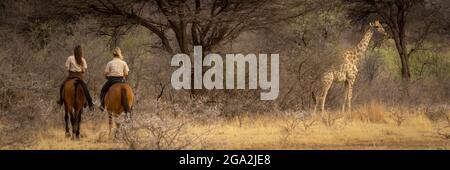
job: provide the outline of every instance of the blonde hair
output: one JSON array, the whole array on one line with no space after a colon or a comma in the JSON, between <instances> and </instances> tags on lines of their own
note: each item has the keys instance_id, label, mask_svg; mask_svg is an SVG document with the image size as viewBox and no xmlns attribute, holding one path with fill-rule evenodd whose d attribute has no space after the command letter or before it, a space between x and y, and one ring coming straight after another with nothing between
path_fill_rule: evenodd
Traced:
<instances>
[{"instance_id":1,"label":"blonde hair","mask_svg":"<svg viewBox=\"0 0 450 170\"><path fill-rule=\"evenodd\" d=\"M121 58L119 59L124 59L124 57L123 57L121 49L118 47L116 47L113 52L113 56L116 57Z\"/></svg>"}]
</instances>

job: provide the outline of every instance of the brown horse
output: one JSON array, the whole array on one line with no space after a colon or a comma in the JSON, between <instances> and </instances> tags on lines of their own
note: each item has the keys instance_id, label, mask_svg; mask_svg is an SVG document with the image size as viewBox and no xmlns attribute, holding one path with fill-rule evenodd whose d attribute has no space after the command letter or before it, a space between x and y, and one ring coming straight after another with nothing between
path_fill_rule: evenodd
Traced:
<instances>
[{"instance_id":1,"label":"brown horse","mask_svg":"<svg viewBox=\"0 0 450 170\"><path fill-rule=\"evenodd\" d=\"M72 128L72 139L75 139L73 138L79 139L80 135L80 130L81 116L83 112L83 107L85 106L86 100L83 89L81 85L81 79L77 78L73 78L71 79L66 81L64 85L63 97L63 101L65 110L65 116L64 116L66 128L66 137L70 137L71 135L69 131L69 124L68 126L69 117L70 115L70 121Z\"/></svg>"},{"instance_id":2,"label":"brown horse","mask_svg":"<svg viewBox=\"0 0 450 170\"><path fill-rule=\"evenodd\" d=\"M105 107L108 112L109 118L109 134L111 134L112 123L113 117L117 117L124 113L126 114L126 118L128 121L131 117L131 110L133 105L134 97L133 92L130 86L126 83L117 83L113 85L112 85L106 94L104 99L105 101ZM118 126L119 128L120 124L116 122L117 128Z\"/></svg>"}]
</instances>

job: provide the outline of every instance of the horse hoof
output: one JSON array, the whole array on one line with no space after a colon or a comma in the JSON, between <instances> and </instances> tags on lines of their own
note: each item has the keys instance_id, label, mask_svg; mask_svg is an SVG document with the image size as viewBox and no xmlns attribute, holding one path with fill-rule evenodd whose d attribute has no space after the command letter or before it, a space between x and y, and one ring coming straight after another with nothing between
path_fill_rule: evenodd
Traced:
<instances>
[{"instance_id":1,"label":"horse hoof","mask_svg":"<svg viewBox=\"0 0 450 170\"><path fill-rule=\"evenodd\" d=\"M93 112L94 110L95 112L95 107L93 106L89 106L89 111Z\"/></svg>"}]
</instances>

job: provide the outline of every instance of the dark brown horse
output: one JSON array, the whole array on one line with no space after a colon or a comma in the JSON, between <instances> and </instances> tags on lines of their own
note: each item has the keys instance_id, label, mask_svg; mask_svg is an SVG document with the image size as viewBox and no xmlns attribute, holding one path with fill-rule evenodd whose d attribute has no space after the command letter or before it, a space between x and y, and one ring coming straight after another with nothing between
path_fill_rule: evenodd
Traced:
<instances>
[{"instance_id":1,"label":"dark brown horse","mask_svg":"<svg viewBox=\"0 0 450 170\"><path fill-rule=\"evenodd\" d=\"M72 139L79 139L80 135L80 130L81 116L83 112L83 107L85 106L86 100L83 89L81 85L81 79L77 78L74 78L67 80L64 85L63 100L65 111L65 116L64 116L66 128L66 137L70 137L71 135L69 131L69 124L68 126L69 117L70 115L70 121L72 128Z\"/></svg>"},{"instance_id":2,"label":"dark brown horse","mask_svg":"<svg viewBox=\"0 0 450 170\"><path fill-rule=\"evenodd\" d=\"M134 97L133 92L130 86L126 83L117 83L113 85L112 85L106 94L104 99L105 107L108 112L109 118L109 134L111 134L111 132L113 117L117 117L124 113L126 114L126 118L128 121L131 117L131 110L133 106ZM116 122L117 128L118 126L119 128L120 124Z\"/></svg>"}]
</instances>

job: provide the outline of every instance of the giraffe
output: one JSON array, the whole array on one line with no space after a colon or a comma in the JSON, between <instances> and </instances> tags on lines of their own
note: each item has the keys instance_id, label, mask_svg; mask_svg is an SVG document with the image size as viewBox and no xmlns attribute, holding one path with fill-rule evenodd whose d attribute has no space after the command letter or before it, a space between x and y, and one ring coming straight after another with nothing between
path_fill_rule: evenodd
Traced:
<instances>
[{"instance_id":1,"label":"giraffe","mask_svg":"<svg viewBox=\"0 0 450 170\"><path fill-rule=\"evenodd\" d=\"M351 112L351 104L353 87L358 71L357 65L361 58L364 56L370 42L375 32L376 31L386 36L386 33L378 19L374 22L369 24L370 26L365 32L360 42L353 48L347 50L338 58L337 63L333 63L334 65L326 70L322 75L320 82L319 90L317 95L319 99L316 103L314 107L314 113L316 113L317 106L320 104L321 108L321 112L323 113L325 109L325 103L328 92L333 82L339 83L344 82L345 83L344 102L342 106L342 112L346 111L346 109Z\"/></svg>"}]
</instances>

